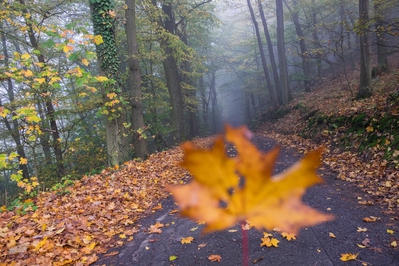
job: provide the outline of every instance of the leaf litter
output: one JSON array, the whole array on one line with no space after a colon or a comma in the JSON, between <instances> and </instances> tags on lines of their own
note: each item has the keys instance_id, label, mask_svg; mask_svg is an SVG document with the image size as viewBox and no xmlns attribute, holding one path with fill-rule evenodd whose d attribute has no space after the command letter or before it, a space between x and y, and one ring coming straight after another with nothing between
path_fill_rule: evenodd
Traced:
<instances>
[{"instance_id":1,"label":"leaf litter","mask_svg":"<svg viewBox=\"0 0 399 266\"><path fill-rule=\"evenodd\" d=\"M113 169L104 169L101 174L90 176L85 176L68 189L70 194L56 194L56 192L43 192L33 200L37 210L28 212L24 215L11 211L0 213L0 266L11 265L89 265L98 260L97 253L104 253L110 248L121 246L127 239L132 240L134 234L140 230L135 222L151 212L162 209L161 200L169 196L164 187L185 183L190 177L188 173L178 165L183 156L181 148L177 147L163 152L153 154L143 162L129 161L117 171ZM193 141L197 146L205 148L211 146L214 138L210 137ZM152 228L154 232L162 228L162 224L155 224ZM150 232L151 228L143 230Z\"/></svg>"}]
</instances>

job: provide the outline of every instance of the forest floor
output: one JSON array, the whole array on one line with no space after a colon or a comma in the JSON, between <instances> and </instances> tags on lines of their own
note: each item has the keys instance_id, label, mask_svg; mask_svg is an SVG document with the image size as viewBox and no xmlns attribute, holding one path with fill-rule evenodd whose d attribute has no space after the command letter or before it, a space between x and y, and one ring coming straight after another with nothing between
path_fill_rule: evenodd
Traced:
<instances>
[{"instance_id":1,"label":"forest floor","mask_svg":"<svg viewBox=\"0 0 399 266\"><path fill-rule=\"evenodd\" d=\"M299 96L287 106L272 114L265 114L256 131L254 142L262 151L268 150L277 143L283 146L277 165L277 172L281 172L308 151L324 145L323 164L320 174L326 183L310 188L304 198L305 202L318 210L336 216L334 221L304 229L290 242L277 231L269 232L280 241L276 247L261 246L263 233L253 229L248 230L251 264L263 265L399 265L399 163L399 73L394 69L391 73L382 75L373 81L374 96L363 100L354 100L349 90L356 87L355 78L349 77L326 81L313 92ZM177 147L160 153L153 154L143 162L129 161L119 169L107 169L98 175L84 177L72 186L63 188L58 191L42 193L32 201L34 207L0 212L0 265L130 265L207 265L219 260L221 265L240 265L242 260L240 227L205 235L201 234L202 225L179 217L177 209L165 187L189 182L191 178L188 172L178 166L183 156L181 148ZM205 148L212 146L214 137L195 140L197 146ZM350 261L344 262L340 259L343 255ZM359 255L350 257L349 253Z\"/></svg>"}]
</instances>

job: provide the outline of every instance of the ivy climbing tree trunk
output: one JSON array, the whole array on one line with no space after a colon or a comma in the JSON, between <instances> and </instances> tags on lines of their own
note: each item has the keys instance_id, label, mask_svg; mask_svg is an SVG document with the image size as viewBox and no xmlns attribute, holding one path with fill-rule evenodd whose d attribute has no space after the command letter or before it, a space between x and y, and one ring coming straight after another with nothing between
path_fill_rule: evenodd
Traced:
<instances>
[{"instance_id":1,"label":"ivy climbing tree trunk","mask_svg":"<svg viewBox=\"0 0 399 266\"><path fill-rule=\"evenodd\" d=\"M277 28L277 44L279 61L280 77L280 82L282 94L282 104L284 105L288 103L290 99L290 92L288 78L288 69L286 55L285 51L284 28L283 1L284 0L276 0L276 6Z\"/></svg>"},{"instance_id":2,"label":"ivy climbing tree trunk","mask_svg":"<svg viewBox=\"0 0 399 266\"><path fill-rule=\"evenodd\" d=\"M135 5L136 0L125 0L126 6L125 12L126 22L126 31L128 55L129 56L128 63L129 71L128 71L130 90L130 101L132 110L132 128L134 132L133 140L135 157L145 158L148 154L147 146L144 133L144 122L142 106L141 78L140 71L140 67L138 59L138 48L136 36L137 32L136 26Z\"/></svg>"},{"instance_id":3,"label":"ivy climbing tree trunk","mask_svg":"<svg viewBox=\"0 0 399 266\"><path fill-rule=\"evenodd\" d=\"M90 0L94 34L102 37L103 42L96 42L96 49L98 60L100 64L100 70L101 74L112 80L107 82L102 89L104 114L106 114L106 119L105 123L106 129L106 140L108 163L111 166L118 165L129 158L128 154L129 150L127 147L124 134L124 125L126 121L126 114L120 100L122 97L122 84L119 72L119 61L117 51L114 29L115 16L113 11L114 3L112 0Z\"/></svg>"},{"instance_id":4,"label":"ivy climbing tree trunk","mask_svg":"<svg viewBox=\"0 0 399 266\"><path fill-rule=\"evenodd\" d=\"M270 99L273 109L277 108L277 104L275 94L272 85L269 72L263 47L260 35L259 27L251 4L250 0L247 0L247 3L251 16L255 29L255 32L259 49L260 54L263 68L263 70L266 80L267 87L269 94Z\"/></svg>"},{"instance_id":5,"label":"ivy climbing tree trunk","mask_svg":"<svg viewBox=\"0 0 399 266\"><path fill-rule=\"evenodd\" d=\"M371 95L371 71L370 64L371 66L370 51L370 45L368 24L369 22L369 1L363 0L359 0L359 29L358 29L360 37L360 84L358 93L356 98L363 98L367 97Z\"/></svg>"}]
</instances>

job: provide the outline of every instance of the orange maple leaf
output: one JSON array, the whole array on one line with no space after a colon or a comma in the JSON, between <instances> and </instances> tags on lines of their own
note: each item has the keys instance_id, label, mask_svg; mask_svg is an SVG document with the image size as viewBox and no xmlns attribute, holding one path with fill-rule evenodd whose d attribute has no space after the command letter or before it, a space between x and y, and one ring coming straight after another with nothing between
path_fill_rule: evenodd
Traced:
<instances>
[{"instance_id":1,"label":"orange maple leaf","mask_svg":"<svg viewBox=\"0 0 399 266\"><path fill-rule=\"evenodd\" d=\"M222 258L220 257L222 256L214 254L209 256L208 255L208 260L212 261L213 262L220 262Z\"/></svg>"},{"instance_id":2,"label":"orange maple leaf","mask_svg":"<svg viewBox=\"0 0 399 266\"><path fill-rule=\"evenodd\" d=\"M195 239L193 237L189 236L188 237L182 238L181 241L182 244L189 244Z\"/></svg>"},{"instance_id":3,"label":"orange maple leaf","mask_svg":"<svg viewBox=\"0 0 399 266\"><path fill-rule=\"evenodd\" d=\"M205 232L225 229L243 221L247 221L257 229L271 229L278 227L286 232L295 233L302 227L314 225L332 219L332 216L323 214L305 204L300 200L307 187L323 181L316 175L316 170L320 162L321 149L307 154L303 160L297 163L285 172L272 177L273 167L280 149L276 148L267 153L261 153L249 140L252 134L245 126L234 128L226 126L226 140L235 145L238 154L234 159L226 156L223 136L217 138L212 150L204 150L196 148L193 143L187 142L182 145L185 155L181 165L190 171L194 178L192 182L185 185L172 187L169 189L172 193L181 210L182 215L197 220L203 220L206 224Z\"/></svg>"}]
</instances>

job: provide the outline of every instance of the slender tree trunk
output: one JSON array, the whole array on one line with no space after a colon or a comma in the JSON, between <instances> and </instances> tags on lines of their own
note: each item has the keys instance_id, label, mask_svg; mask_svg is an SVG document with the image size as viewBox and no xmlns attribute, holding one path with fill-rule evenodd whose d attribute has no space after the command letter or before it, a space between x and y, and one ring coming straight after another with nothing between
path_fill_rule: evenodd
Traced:
<instances>
[{"instance_id":1,"label":"slender tree trunk","mask_svg":"<svg viewBox=\"0 0 399 266\"><path fill-rule=\"evenodd\" d=\"M255 29L255 33L256 35L262 63L263 69L264 74L266 79L267 87L272 105L273 109L277 108L277 103L274 91L272 85L269 72L268 69L266 60L260 35L259 27L257 22L250 0L247 0L247 3L251 16Z\"/></svg>"},{"instance_id":2,"label":"slender tree trunk","mask_svg":"<svg viewBox=\"0 0 399 266\"><path fill-rule=\"evenodd\" d=\"M141 79L139 62L137 58L138 54L138 49L136 36L137 32L136 26L135 5L136 0L125 0L127 8L125 9L127 46L129 59L128 58L129 74L130 96L130 100L132 116L132 128L134 132L133 140L135 156L138 157L143 158L147 157L148 153L146 141L144 137L140 136L140 131L144 131L144 122L142 105Z\"/></svg>"},{"instance_id":3,"label":"slender tree trunk","mask_svg":"<svg viewBox=\"0 0 399 266\"><path fill-rule=\"evenodd\" d=\"M217 101L216 82L216 70L213 69L211 72L210 92L211 110L212 119L212 123L213 133L216 133L218 131L217 118Z\"/></svg>"},{"instance_id":4,"label":"slender tree trunk","mask_svg":"<svg viewBox=\"0 0 399 266\"><path fill-rule=\"evenodd\" d=\"M53 142L52 144L54 153L56 158L57 170L57 174L58 178L62 178L65 171L63 161L63 154L61 149L60 136L58 126L56 121L54 105L53 106L52 100L49 96L45 96L44 99L46 110L46 115L49 120ZM31 45L34 49L40 50L39 44L35 34L35 31L31 22L26 18L25 22L27 26L28 37ZM37 58L39 62L46 66L47 64L43 55L39 54ZM24 14L30 15L29 11L26 8L22 9ZM20 2L23 6L27 6L26 5L24 0L20 0ZM43 92L44 96L47 94L47 90L44 87ZM43 67L39 70L43 71Z\"/></svg>"},{"instance_id":5,"label":"slender tree trunk","mask_svg":"<svg viewBox=\"0 0 399 266\"><path fill-rule=\"evenodd\" d=\"M18 120L14 119L12 122L12 127L8 120L4 116L3 120L8 130L16 145L18 155L23 158L27 158L25 152L24 148L22 144L19 128ZM5 36L4 31L1 31L1 36L2 44L4 59L4 64L8 69L9 65L9 58L6 40ZM7 79L7 92L9 99L10 103L14 102L15 99L13 83L12 83L11 79ZM29 179L29 172L26 164L19 164L19 167L22 171L22 175L24 179ZM1 99L0 100L0 106L2 106Z\"/></svg>"},{"instance_id":6,"label":"slender tree trunk","mask_svg":"<svg viewBox=\"0 0 399 266\"><path fill-rule=\"evenodd\" d=\"M388 70L388 61L386 45L386 39L387 37L385 33L384 24L384 11L380 3L376 3L374 4L375 16L375 21L377 44L377 46L378 66L384 67Z\"/></svg>"},{"instance_id":7,"label":"slender tree trunk","mask_svg":"<svg viewBox=\"0 0 399 266\"><path fill-rule=\"evenodd\" d=\"M201 97L202 111L202 117L203 123L205 127L205 130L208 130L209 126L208 125L208 121L209 103L209 96L208 98L206 97L204 81L204 77L202 75L199 79L199 89Z\"/></svg>"},{"instance_id":8,"label":"slender tree trunk","mask_svg":"<svg viewBox=\"0 0 399 266\"><path fill-rule=\"evenodd\" d=\"M192 138L198 135L198 118L197 114L198 112L198 108L196 98L196 92L194 79L187 74L192 72L191 62L184 60L182 63L182 82L189 88L185 91L185 95L188 99L186 108L188 115L188 127L189 137ZM180 38L185 45L189 46L187 33L187 29L186 20L183 20L180 24L181 28L180 33Z\"/></svg>"},{"instance_id":9,"label":"slender tree trunk","mask_svg":"<svg viewBox=\"0 0 399 266\"><path fill-rule=\"evenodd\" d=\"M370 66L371 62L370 57L369 30L368 32L369 12L369 0L359 0L359 23L360 31L359 29L360 41L360 84L358 93L356 98L362 98L367 97L371 95L371 70Z\"/></svg>"},{"instance_id":10,"label":"slender tree trunk","mask_svg":"<svg viewBox=\"0 0 399 266\"><path fill-rule=\"evenodd\" d=\"M285 51L284 30L283 2L283 0L276 0L276 5L277 27L277 42L279 62L280 76L280 82L282 94L282 104L284 105L288 103L291 97L290 93L288 77L288 69L286 55Z\"/></svg>"},{"instance_id":11,"label":"slender tree trunk","mask_svg":"<svg viewBox=\"0 0 399 266\"><path fill-rule=\"evenodd\" d=\"M269 32L267 22L265 17L261 0L257 0L258 6L264 31L265 36L267 41L268 50L271 63L274 81L277 94L278 103L282 105L282 98L280 80L278 74L278 72L275 58L273 45Z\"/></svg>"},{"instance_id":12,"label":"slender tree trunk","mask_svg":"<svg viewBox=\"0 0 399 266\"><path fill-rule=\"evenodd\" d=\"M311 90L311 82L312 80L310 68L309 56L306 42L305 41L305 37L302 28L300 24L298 12L298 4L296 0L292 0L293 8L295 10L291 10L289 6L287 4L285 0L284 1L287 7L290 11L295 28L297 36L298 36L299 44L301 53L300 55L302 62L303 71L304 79L304 87L306 92L310 92Z\"/></svg>"},{"instance_id":13,"label":"slender tree trunk","mask_svg":"<svg viewBox=\"0 0 399 266\"><path fill-rule=\"evenodd\" d=\"M313 7L312 10L312 23L313 27L312 34L313 42L315 47L320 48L320 44L319 37L317 31L317 14L315 6L317 6L316 5L314 0L311 1ZM320 52L316 52L317 54L316 53L317 60L316 58L317 72L317 76L320 77L321 77L322 62L320 58L324 55Z\"/></svg>"}]
</instances>

